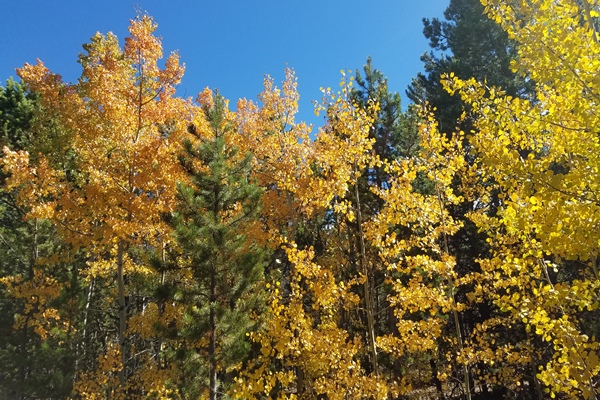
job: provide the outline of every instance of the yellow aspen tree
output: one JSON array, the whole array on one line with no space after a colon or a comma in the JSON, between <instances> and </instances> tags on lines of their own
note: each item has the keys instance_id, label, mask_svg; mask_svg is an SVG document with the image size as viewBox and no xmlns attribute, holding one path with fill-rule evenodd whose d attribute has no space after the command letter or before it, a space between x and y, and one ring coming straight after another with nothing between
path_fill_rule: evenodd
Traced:
<instances>
[{"instance_id":1,"label":"yellow aspen tree","mask_svg":"<svg viewBox=\"0 0 600 400\"><path fill-rule=\"evenodd\" d=\"M597 317L600 300L600 279L597 262L600 249L598 236L599 144L597 129L600 122L597 109L600 98L600 82L597 75L600 59L600 45L593 20L599 16L597 2L535 0L524 2L482 1L490 17L500 24L517 44L519 55L511 67L536 83L535 95L530 99L517 99L506 95L500 90L472 80L460 80L450 74L445 81L449 91L458 93L471 106L475 129L469 139L478 164L479 174L498 186L500 205L496 216L473 215L481 230L488 230L492 256L480 262L493 302L514 321L521 322L528 338L524 358L529 360L534 373L550 396L593 399L600 395L600 366Z\"/></svg>"},{"instance_id":2,"label":"yellow aspen tree","mask_svg":"<svg viewBox=\"0 0 600 400\"><path fill-rule=\"evenodd\" d=\"M314 249L301 250L292 245L285 251L293 269L288 295L283 295L278 281L269 283L266 288L273 289L268 306L271 317L266 321L263 329L251 334L252 339L260 344L260 352L252 367L244 371L237 379L233 394L235 398L243 398L272 395L276 398L317 398L324 395L331 399L358 398L369 398L386 399L389 392L385 382L365 372L359 361L362 344L360 340L350 338L348 333L339 327L339 309L355 307L359 302L359 298L349 290L352 282L336 282L332 270L314 263ZM298 387L298 375L302 371L302 386Z\"/></svg>"},{"instance_id":3,"label":"yellow aspen tree","mask_svg":"<svg viewBox=\"0 0 600 400\"><path fill-rule=\"evenodd\" d=\"M175 87L184 73L177 54L171 54L160 68L159 62L163 56L161 41L152 34L157 26L149 16L141 15L130 23L129 35L122 50L115 35L95 34L80 57L83 73L77 84L64 83L59 75L52 73L40 62L36 65L26 65L17 72L30 90L40 93L43 106L54 112L62 125L73 132L72 149L76 164L76 171L54 170L43 157L31 164L27 152L15 152L5 149L4 168L10 175L7 185L19 189L21 202L31 207L27 218L45 218L55 223L65 240L77 248L87 248L90 253L89 269L85 272L91 280L94 276L115 277L117 285L115 299L118 305L118 334L107 348L106 359L99 362L98 374L90 372L102 390L114 391L114 396L126 396L129 376L133 374L133 365L130 361L134 350L127 335L129 315L134 311L128 301L129 295L135 293L126 287L126 275L138 276L142 279L155 280L154 272L133 259L127 252L134 246L145 243L159 247L158 238L165 238L168 228L161 219L161 213L172 211L177 181L183 179L177 156L190 112L190 102L174 97ZM81 395L94 396L88 390L88 381L77 384L75 391Z\"/></svg>"},{"instance_id":4,"label":"yellow aspen tree","mask_svg":"<svg viewBox=\"0 0 600 400\"><path fill-rule=\"evenodd\" d=\"M14 276L2 278L0 282L4 284L8 293L16 299L21 299L25 302L22 314L15 315L15 322L14 329L27 331L27 328L32 329L44 340L51 334L52 328L56 327L67 328L63 326L66 322L61 322L60 317L59 310L49 304L57 298L60 293L61 287L54 277L46 275L41 268L32 268L33 277L25 281L20 277L14 277Z\"/></svg>"},{"instance_id":5,"label":"yellow aspen tree","mask_svg":"<svg viewBox=\"0 0 600 400\"><path fill-rule=\"evenodd\" d=\"M8 190L5 184L6 175L0 171L0 244L2 248L0 262L0 293L3 310L1 342L4 383L0 391L6 396L19 398L31 396L65 397L70 393L73 369L80 359L81 343L79 329L80 315L77 311L79 302L82 297L79 288L80 281L77 276L81 261L75 259L69 246L63 244L52 224L41 219L22 220L26 208L17 204L15 190ZM25 90L22 85L9 80L5 87L0 87L0 123L3 127L2 144L13 150L27 150L35 154L39 152L45 154L55 166L69 164L64 155L69 146L69 136L42 107L36 94ZM52 385L48 385L48 378L53 380Z\"/></svg>"},{"instance_id":6,"label":"yellow aspen tree","mask_svg":"<svg viewBox=\"0 0 600 400\"><path fill-rule=\"evenodd\" d=\"M239 130L236 145L241 149L254 153L256 165L253 172L259 183L267 189L262 200L268 231L285 233L285 240L293 241L295 229L299 218L311 216L329 208L334 197L344 194L350 188L348 183L354 174L353 159L362 164L372 142L363 132L368 125L368 119L362 120L363 116L353 115L349 110L348 96L350 87L338 95L331 93L331 89L325 90L328 100L318 110L323 111L332 106L337 107L336 114L342 115L342 103L346 113L344 118L337 117L340 126L344 125L346 136L334 137L328 128L320 129L313 141L310 136L312 127L303 122L295 122L299 97L294 71L286 68L286 76L281 88L275 87L272 79L267 76L264 82L265 89L259 96L262 108L247 99L239 100L237 107ZM341 182L339 186L330 185L331 181Z\"/></svg>"},{"instance_id":7,"label":"yellow aspen tree","mask_svg":"<svg viewBox=\"0 0 600 400\"><path fill-rule=\"evenodd\" d=\"M326 97L319 108L327 113L328 122L315 142L316 156L324 163L321 171L327 179L341 180L348 187L341 193L337 193L334 197L333 209L335 213L338 232L347 232L346 237L348 252L347 256L340 252L334 255L339 263L343 263L345 267L339 279L355 279L362 284L362 295L363 303L358 306L362 309L366 326L364 337L370 364L368 368L376 377L379 373L376 339L375 283L374 272L377 261L373 259L363 231L363 225L368 216L364 212L363 200L359 184L361 177L369 173L365 171L380 165L379 159L372 149L376 139L363 135L370 130L374 119L367 114L378 112L379 104L375 104L373 99L369 99L364 109L359 108L352 97L354 77L350 77L342 70L341 90L338 94L331 93L330 89L324 90ZM362 146L344 149L350 140L362 141Z\"/></svg>"},{"instance_id":8,"label":"yellow aspen tree","mask_svg":"<svg viewBox=\"0 0 600 400\"><path fill-rule=\"evenodd\" d=\"M342 93L333 94L327 90L322 109L328 112L328 125L320 129L313 142L307 133L300 138L293 133L305 131L292 123L288 127L280 121L293 121L285 110L297 110L294 78L289 72L282 91L273 88L268 79L262 97L264 107L276 111L260 110L246 102L238 110L242 119L240 136L246 141L261 143L269 142L271 147L259 150L257 172L258 179L263 179L268 197L270 190L286 197L288 204L277 204L267 197L264 203L285 211L278 214L283 218L271 227L271 239L284 251L279 262L282 268L289 268L288 275L276 274L267 285L269 300L263 328L251 334L252 340L260 346L260 352L238 378L231 394L237 398L268 396L275 398L314 398L324 395L328 398L386 398L390 391L386 382L365 370L360 360L365 353L363 347L364 338L353 337L340 324L343 309L355 309L361 301L351 287L363 284L364 280L357 276L350 280L339 281L340 271L348 266L337 249L326 248L324 254L317 255L314 248L300 246L296 243L298 226L314 218L333 213L344 215L354 213L345 203L338 203L353 184L368 161L372 141L368 138L369 118L364 112L355 108L348 99L350 87L345 77L342 82ZM283 106L289 98L295 99L292 107ZM271 121L279 121L277 127L268 128ZM268 116L263 127L258 123Z\"/></svg>"},{"instance_id":9,"label":"yellow aspen tree","mask_svg":"<svg viewBox=\"0 0 600 400\"><path fill-rule=\"evenodd\" d=\"M293 70L286 68L284 81L281 88L276 87L272 78L266 76L264 80L264 90L258 97L262 107L247 99L239 99L237 106L237 118L239 126L239 133L235 138L238 149L254 153L254 163L253 174L258 183L265 189L262 200L265 226L266 231L273 234L269 239L276 248L281 240L293 241L299 219L304 215L311 215L315 206L307 202L301 205L298 201L309 188L310 178L314 175L310 167L310 161L312 154L310 135L312 127L303 122L295 122L295 116L298 111L298 99L297 82Z\"/></svg>"},{"instance_id":10,"label":"yellow aspen tree","mask_svg":"<svg viewBox=\"0 0 600 400\"><path fill-rule=\"evenodd\" d=\"M463 388L466 398L470 398L469 365L459 314L465 308L465 304L459 303L455 296L460 284L455 259L448 251L448 237L454 235L463 224L451 217L448 207L463 201L453 188L453 178L464 171L466 163L460 151L461 135L449 140L437 130L433 117L425 115L419 128L421 149L415 157L392 161L386 168L390 176L390 189L377 189L377 194L385 201L381 211L367 226L367 236L378 250L386 270L387 282L391 289L388 299L396 317L397 334L389 334L378 338L378 346L385 352L396 358L411 356L417 359L422 355L433 357L446 357L438 354L441 342L447 342L448 354L452 354L450 361L461 366ZM432 188L421 191L415 189L418 176L425 177ZM407 383L417 388L428 384L416 376L407 376ZM438 377L443 382L447 380L450 370L439 372ZM446 329L447 324L454 327L451 332Z\"/></svg>"}]
</instances>

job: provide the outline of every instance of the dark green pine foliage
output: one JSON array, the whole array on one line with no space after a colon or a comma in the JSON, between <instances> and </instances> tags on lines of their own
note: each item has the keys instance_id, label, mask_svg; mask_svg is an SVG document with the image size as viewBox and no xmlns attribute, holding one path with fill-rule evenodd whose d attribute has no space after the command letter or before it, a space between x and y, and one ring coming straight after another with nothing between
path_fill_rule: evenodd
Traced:
<instances>
[{"instance_id":1,"label":"dark green pine foliage","mask_svg":"<svg viewBox=\"0 0 600 400\"><path fill-rule=\"evenodd\" d=\"M444 12L445 20L423 18L424 34L432 50L421 57L424 64L425 74L419 73L407 89L407 96L416 104L422 104L426 101L436 109L435 113L442 132L451 133L458 126L467 132L471 128L468 121L458 122L464 106L463 102L456 96L451 96L445 91L440 82L441 74L453 72L460 78L467 79L473 77L482 82L487 82L488 86L499 86L511 96L527 96L532 92L533 82L512 72L510 68L510 62L517 54L514 45L500 26L487 17L479 0L450 0L450 4Z\"/></svg>"},{"instance_id":2,"label":"dark green pine foliage","mask_svg":"<svg viewBox=\"0 0 600 400\"><path fill-rule=\"evenodd\" d=\"M262 249L244 233L250 225L257 223L261 194L261 189L249 180L251 165L251 154L240 158L236 149L227 143L226 137L236 133L230 121L226 117L227 110L225 100L217 93L214 97L214 105L209 106L203 105L204 114L210 125L211 137L199 134L194 126L189 129L195 140L186 141L182 163L190 175L192 184L179 186L179 210L173 221L176 240L191 271L192 281L180 295L186 306L182 329L178 334L188 342L195 342L194 346L180 351L184 372L182 390L187 398L198 398L208 393L211 400L223 398L227 383L232 379L226 372L228 368L243 360L250 348L245 334L253 327L252 313L260 302L259 282L263 279L264 261L265 257Z\"/></svg>"},{"instance_id":3,"label":"dark green pine foliage","mask_svg":"<svg viewBox=\"0 0 600 400\"><path fill-rule=\"evenodd\" d=\"M24 150L29 152L31 158L35 159L40 153L46 157L53 167L65 169L70 178L75 161L70 148L71 134L61 127L52 113L42 107L39 94L29 91L19 82L9 79L4 87L0 87L0 152L5 145L13 151Z\"/></svg>"},{"instance_id":4,"label":"dark green pine foliage","mask_svg":"<svg viewBox=\"0 0 600 400\"><path fill-rule=\"evenodd\" d=\"M377 102L380 108L371 127L369 136L376 141L373 146L374 152L383 160L391 160L401 157L407 157L415 153L418 148L417 119L412 109L404 113L402 111L400 93L389 92L388 81L382 72L374 68L371 57L368 57L366 63L363 67L363 75L357 68L355 76L356 86L352 93L352 99L360 108L367 109L370 102ZM370 171L369 181L381 188L385 186L387 178L383 168L375 168Z\"/></svg>"},{"instance_id":5,"label":"dark green pine foliage","mask_svg":"<svg viewBox=\"0 0 600 400\"><path fill-rule=\"evenodd\" d=\"M380 108L375 121L370 130L370 136L375 139L374 150L382 159L392 159L400 151L399 146L401 132L399 122L402 115L401 110L401 100L399 94L389 92L387 79L382 72L374 68L371 57L368 57L366 63L363 67L363 74L357 69L355 75L355 80L357 85L352 92L352 98L360 108L367 108L369 101L375 101L379 103Z\"/></svg>"},{"instance_id":6,"label":"dark green pine foliage","mask_svg":"<svg viewBox=\"0 0 600 400\"><path fill-rule=\"evenodd\" d=\"M13 150L23 150L31 147L31 129L35 111L37 107L37 95L26 92L21 84L9 79L6 83L6 87L0 87L0 147L7 146Z\"/></svg>"}]
</instances>

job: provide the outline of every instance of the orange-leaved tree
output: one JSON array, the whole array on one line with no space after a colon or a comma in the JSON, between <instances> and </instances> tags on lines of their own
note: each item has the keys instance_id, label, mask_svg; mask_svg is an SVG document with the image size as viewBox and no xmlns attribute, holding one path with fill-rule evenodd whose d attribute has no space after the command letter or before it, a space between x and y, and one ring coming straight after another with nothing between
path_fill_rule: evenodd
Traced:
<instances>
[{"instance_id":1,"label":"orange-leaved tree","mask_svg":"<svg viewBox=\"0 0 600 400\"><path fill-rule=\"evenodd\" d=\"M160 68L159 62L163 56L161 42L153 33L157 26L149 16L141 15L131 22L124 47L120 47L116 35L94 35L79 60L84 70L77 84L64 83L60 76L51 72L40 61L35 65L26 65L17 72L29 90L40 93L43 106L54 113L61 124L72 132L72 150L75 168L68 171L54 169L42 155L31 161L28 153L4 150L4 170L10 174L6 185L19 190L19 202L29 207L27 218L46 218L54 223L65 240L76 248L87 250L89 266L81 273L90 282L116 282L116 290L117 336L107 339L105 351L98 361L96 371L82 371L75 391L92 399L107 390L123 396L129 390L161 390L155 381L147 388L128 387L128 377L135 373L136 363L134 351L140 351L128 337L128 319L137 307L146 308L134 300L139 294L133 283L143 281L151 282L160 279L129 251L140 244L158 249L166 245L168 228L161 219L161 214L172 210L176 191L176 182L184 178L176 156L180 150L180 137L186 130L191 107L188 101L175 97L175 88L184 73L177 54L171 54Z\"/></svg>"}]
</instances>

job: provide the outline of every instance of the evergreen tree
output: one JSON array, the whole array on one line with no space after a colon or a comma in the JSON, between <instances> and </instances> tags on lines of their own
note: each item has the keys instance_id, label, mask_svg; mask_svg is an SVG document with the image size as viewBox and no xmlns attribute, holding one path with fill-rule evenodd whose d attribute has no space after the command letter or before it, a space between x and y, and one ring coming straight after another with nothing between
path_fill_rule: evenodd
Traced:
<instances>
[{"instance_id":1,"label":"evergreen tree","mask_svg":"<svg viewBox=\"0 0 600 400\"><path fill-rule=\"evenodd\" d=\"M37 107L36 95L26 92L24 87L19 83L9 78L4 87L0 87L0 146L7 146L14 150L21 150L30 147L31 141L30 137L33 118L35 110Z\"/></svg>"},{"instance_id":2,"label":"evergreen tree","mask_svg":"<svg viewBox=\"0 0 600 400\"><path fill-rule=\"evenodd\" d=\"M217 93L214 98L205 91L202 107L205 120L203 126L194 125L190 127L191 139L186 141L182 163L191 177L191 184L179 186L179 210L173 221L176 239L181 249L184 262L190 273L190 284L179 293L186 309L179 335L187 342L194 345L180 351L184 372L183 391L190 399L208 393L211 400L223 398L224 386L228 379L225 373L244 358L249 348L245 335L253 326L251 315L259 300L259 282L263 279L264 257L263 252L247 232L257 226L261 189L249 180L252 156L239 154L235 147L230 144L231 137L235 132L230 113L222 96Z\"/></svg>"},{"instance_id":3,"label":"evergreen tree","mask_svg":"<svg viewBox=\"0 0 600 400\"><path fill-rule=\"evenodd\" d=\"M366 63L363 67L363 74L357 69L355 75L356 86L352 93L352 98L362 109L367 109L369 101L378 103L379 107L370 130L370 137L375 140L373 149L381 160L392 160L398 157L405 157L414 153L418 144L414 112L410 109L406 112L402 112L400 93L389 91L387 77L380 71L374 68L371 57L368 57ZM378 168L374 178L377 186L381 187L385 180L382 168Z\"/></svg>"},{"instance_id":4,"label":"evergreen tree","mask_svg":"<svg viewBox=\"0 0 600 400\"><path fill-rule=\"evenodd\" d=\"M410 100L417 104L422 104L426 101L432 108L436 108L435 112L441 130L448 134L458 126L467 131L470 127L463 122L458 122L465 104L456 96L450 96L442 86L439 80L443 74L452 72L457 76L464 79L473 77L482 82L486 81L488 86L499 86L511 96L525 96L532 91L533 83L513 72L510 68L510 62L516 55L515 47L501 27L485 15L483 7L479 0L452 0L444 13L445 20L423 18L424 27L423 32L432 50L421 57L424 64L425 74L419 73L408 87L407 94Z\"/></svg>"}]
</instances>

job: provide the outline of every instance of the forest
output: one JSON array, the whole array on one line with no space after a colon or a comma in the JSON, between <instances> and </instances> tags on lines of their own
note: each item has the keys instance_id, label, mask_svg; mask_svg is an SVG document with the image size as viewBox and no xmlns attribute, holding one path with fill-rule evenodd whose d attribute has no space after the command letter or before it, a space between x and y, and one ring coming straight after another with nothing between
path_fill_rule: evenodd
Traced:
<instances>
[{"instance_id":1,"label":"forest","mask_svg":"<svg viewBox=\"0 0 600 400\"><path fill-rule=\"evenodd\" d=\"M165 56L154 19L143 12L129 22L129 36L121 43L112 33L94 35L78 59L83 72L76 83L66 83L40 61L18 68L19 81L8 80L0 93L0 399L446 399L600 399L600 112L600 1L592 0L450 0L444 19L425 19L423 32L432 47L422 58L425 70L414 78L406 93L410 103L404 107L370 57L357 71L342 70L339 88L322 88L322 100L314 107L325 123L318 128L296 119L299 95L294 69L286 69L283 83L266 77L257 101L242 99L233 104L216 90L206 88L192 100L176 93L185 69L176 52Z\"/></svg>"}]
</instances>

